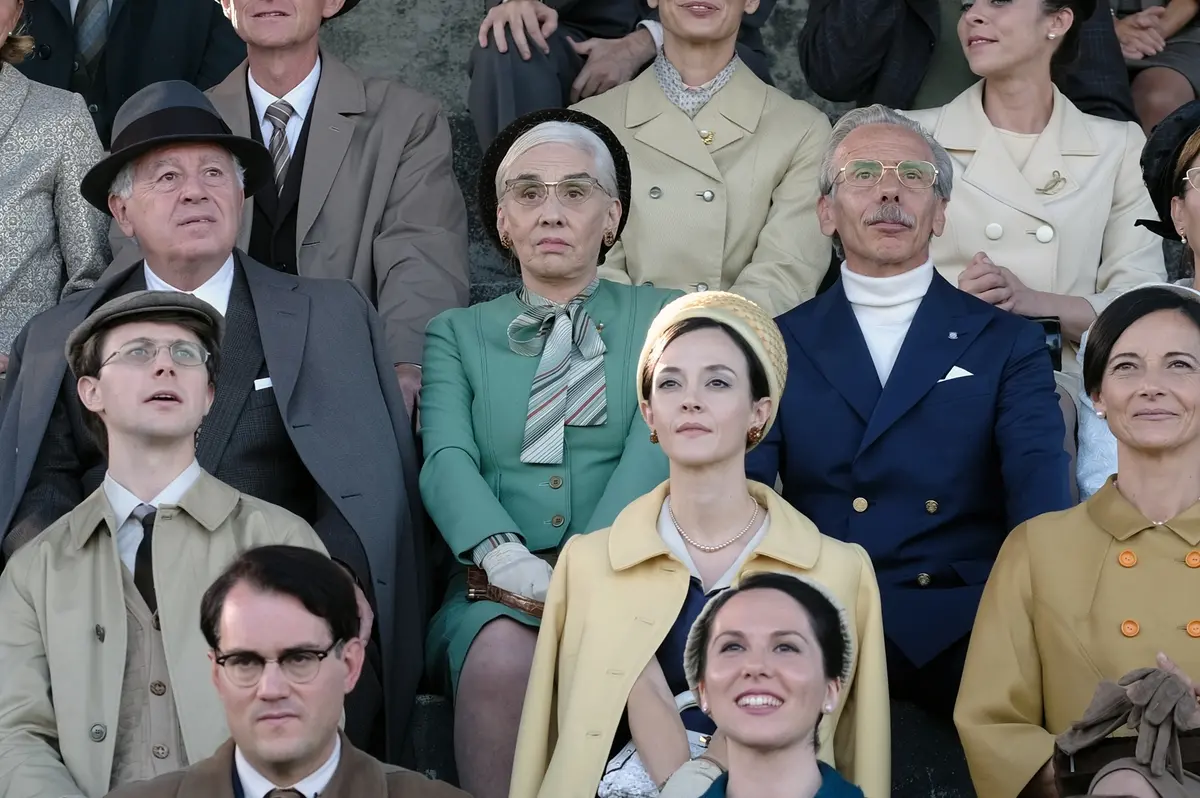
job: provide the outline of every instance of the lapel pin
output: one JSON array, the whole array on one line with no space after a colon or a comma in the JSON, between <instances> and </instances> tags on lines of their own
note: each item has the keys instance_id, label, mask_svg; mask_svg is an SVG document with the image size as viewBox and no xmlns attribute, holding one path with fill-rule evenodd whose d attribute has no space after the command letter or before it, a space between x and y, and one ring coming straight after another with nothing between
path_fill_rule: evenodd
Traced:
<instances>
[{"instance_id":1,"label":"lapel pin","mask_svg":"<svg viewBox=\"0 0 1200 798\"><path fill-rule=\"evenodd\" d=\"M948 338L951 340L957 340L958 338L958 333L956 332L952 331L948 333Z\"/></svg>"},{"instance_id":2,"label":"lapel pin","mask_svg":"<svg viewBox=\"0 0 1200 798\"><path fill-rule=\"evenodd\" d=\"M597 323L596 326L597 331L603 331L604 327L604 323Z\"/></svg>"}]
</instances>

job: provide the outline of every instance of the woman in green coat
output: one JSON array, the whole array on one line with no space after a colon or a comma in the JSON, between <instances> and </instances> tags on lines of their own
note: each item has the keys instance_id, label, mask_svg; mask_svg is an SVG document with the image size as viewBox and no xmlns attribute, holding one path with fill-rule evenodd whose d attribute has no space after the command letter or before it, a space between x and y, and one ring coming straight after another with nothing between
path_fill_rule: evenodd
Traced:
<instances>
[{"instance_id":1,"label":"woman in green coat","mask_svg":"<svg viewBox=\"0 0 1200 798\"><path fill-rule=\"evenodd\" d=\"M425 346L420 431L425 459L420 480L423 503L460 564L476 567L469 598L465 570L455 576L429 631L427 668L442 677L455 698L455 750L461 786L476 798L503 798L507 795L522 704L536 640L538 616L558 550L573 535L605 528L627 504L667 477L667 463L639 413L634 379L638 354L654 316L679 293L598 280L598 266L621 232L631 202L628 157L613 132L592 117L564 109L547 109L516 120L494 141L484 159L479 194L482 215L497 243L509 251L520 268L522 288L493 301L442 313L429 324Z\"/></svg>"}]
</instances>

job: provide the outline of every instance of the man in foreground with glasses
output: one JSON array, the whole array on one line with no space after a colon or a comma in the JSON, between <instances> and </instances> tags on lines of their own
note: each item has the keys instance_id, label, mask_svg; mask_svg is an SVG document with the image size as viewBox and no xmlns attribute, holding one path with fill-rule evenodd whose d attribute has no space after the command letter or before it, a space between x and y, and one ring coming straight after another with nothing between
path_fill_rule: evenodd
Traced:
<instances>
[{"instance_id":1,"label":"man in foreground with glasses","mask_svg":"<svg viewBox=\"0 0 1200 798\"><path fill-rule=\"evenodd\" d=\"M1051 363L1040 327L959 290L937 274L929 254L931 237L942 234L953 177L950 156L921 126L879 105L847 112L834 129L820 176L819 224L842 259L840 279L831 289L777 319L789 350L789 374L776 425L747 459L750 477L771 485L781 475L784 496L826 534L863 545L874 560L882 597L892 697L918 702L949 725L977 604L995 557L1008 531L1031 517L1070 506L1069 470Z\"/></svg>"},{"instance_id":2,"label":"man in foreground with glasses","mask_svg":"<svg viewBox=\"0 0 1200 798\"><path fill-rule=\"evenodd\" d=\"M15 555L0 577L0 765L0 795L27 798L100 797L116 786L170 772L213 753L226 737L226 723L208 686L204 641L194 626L202 594L240 550L257 545L287 543L325 551L312 529L296 515L232 489L203 470L194 457L196 433L212 404L224 320L212 306L185 293L138 291L111 300L89 315L70 335L65 349L88 427L109 457L102 486Z\"/></svg>"},{"instance_id":3,"label":"man in foreground with glasses","mask_svg":"<svg viewBox=\"0 0 1200 798\"><path fill-rule=\"evenodd\" d=\"M187 769L117 790L109 798L175 798L181 796L260 798L467 798L462 792L425 776L384 764L355 748L339 729L344 700L361 675L365 656L353 583L330 560L310 550L288 545L269 545L244 551L209 587L199 605L200 628L209 647L210 679L220 698L232 737L212 756Z\"/></svg>"}]
</instances>

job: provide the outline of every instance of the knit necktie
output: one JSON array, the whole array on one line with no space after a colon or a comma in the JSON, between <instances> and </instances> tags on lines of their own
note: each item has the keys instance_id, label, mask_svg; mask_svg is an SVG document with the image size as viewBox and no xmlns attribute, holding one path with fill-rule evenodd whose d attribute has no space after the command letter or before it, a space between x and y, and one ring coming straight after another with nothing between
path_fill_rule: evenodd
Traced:
<instances>
[{"instance_id":1,"label":"knit necktie","mask_svg":"<svg viewBox=\"0 0 1200 798\"><path fill-rule=\"evenodd\" d=\"M135 557L134 582L139 592L152 613L157 611L156 595L153 577L152 550L152 541L154 526L156 518L156 510L153 506L146 504L140 504L132 513L133 517L140 522L143 528L143 537L137 549Z\"/></svg>"},{"instance_id":2,"label":"knit necktie","mask_svg":"<svg viewBox=\"0 0 1200 798\"><path fill-rule=\"evenodd\" d=\"M272 103L265 112L266 119L272 124L273 128L269 147L274 166L274 174L277 192L282 193L290 160L290 150L286 133L286 129L290 119L295 113L294 109L286 100L279 100Z\"/></svg>"},{"instance_id":3,"label":"knit necktie","mask_svg":"<svg viewBox=\"0 0 1200 798\"><path fill-rule=\"evenodd\" d=\"M508 337L512 351L523 356L541 358L532 384L520 460L525 463L540 464L562 463L565 426L599 426L607 421L604 360L606 349L598 328L583 306L599 284L598 278L565 305L554 303L522 287L517 297L525 309L508 327Z\"/></svg>"},{"instance_id":4,"label":"knit necktie","mask_svg":"<svg viewBox=\"0 0 1200 798\"><path fill-rule=\"evenodd\" d=\"M80 68L91 75L106 43L109 14L109 0L79 0L74 17L74 26L77 54Z\"/></svg>"}]
</instances>

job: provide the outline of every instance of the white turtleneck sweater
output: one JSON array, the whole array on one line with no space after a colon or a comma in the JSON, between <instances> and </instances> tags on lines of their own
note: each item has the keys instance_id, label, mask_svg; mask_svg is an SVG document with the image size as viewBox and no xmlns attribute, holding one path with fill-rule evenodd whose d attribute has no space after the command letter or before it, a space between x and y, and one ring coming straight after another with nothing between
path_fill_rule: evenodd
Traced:
<instances>
[{"instance_id":1,"label":"white turtleneck sweater","mask_svg":"<svg viewBox=\"0 0 1200 798\"><path fill-rule=\"evenodd\" d=\"M934 268L931 260L927 260L923 265L904 273L886 277L869 277L853 272L843 262L841 269L843 287L864 337L878 375L881 385L885 385L915 314L933 279Z\"/></svg>"}]
</instances>

